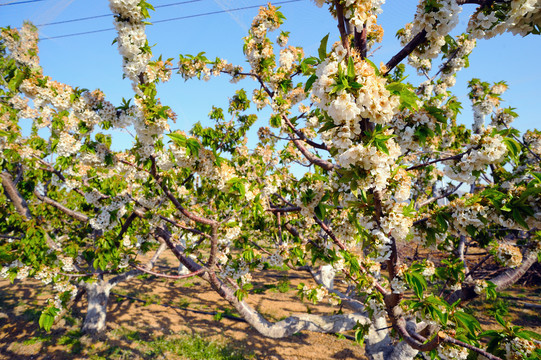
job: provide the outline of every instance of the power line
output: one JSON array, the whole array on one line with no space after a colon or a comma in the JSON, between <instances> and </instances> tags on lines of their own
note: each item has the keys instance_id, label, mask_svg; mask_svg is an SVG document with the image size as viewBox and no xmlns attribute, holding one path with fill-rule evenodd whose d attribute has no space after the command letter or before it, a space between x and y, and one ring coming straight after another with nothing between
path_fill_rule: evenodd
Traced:
<instances>
[{"instance_id":1,"label":"power line","mask_svg":"<svg viewBox=\"0 0 541 360\"><path fill-rule=\"evenodd\" d=\"M44 1L46 0L28 0L24 1L21 1L9 3L6 3L0 4L0 6L5 6L16 5L28 3L31 3Z\"/></svg>"},{"instance_id":2,"label":"power line","mask_svg":"<svg viewBox=\"0 0 541 360\"><path fill-rule=\"evenodd\" d=\"M267 4L260 4L262 5L257 5L238 8L232 9L223 10L211 12L206 13L196 14L186 16L167 19L154 21L153 24L167 22L171 21L180 20L198 17L217 14L222 13L224 13L232 11L237 11L255 8L258 8L262 6L265 6ZM303 0L290 0L288 1L277 2L272 5L277 5L290 3L302 1Z\"/></svg>"},{"instance_id":3,"label":"power line","mask_svg":"<svg viewBox=\"0 0 541 360\"><path fill-rule=\"evenodd\" d=\"M110 14L105 14L87 17L85 17L54 22L39 24L35 25L38 27L42 27L45 26L62 24L81 21L94 19L113 16L113 14L109 13ZM203 1L201 0L188 0L190 1L185 1L168 4L154 6L155 9L160 8L179 5L198 2ZM44 0L40 0L38 1L42 1Z\"/></svg>"},{"instance_id":4,"label":"power line","mask_svg":"<svg viewBox=\"0 0 541 360\"><path fill-rule=\"evenodd\" d=\"M267 4L259 4L261 5L256 5L237 8L217 11L190 15L185 16L166 19L154 21L153 24L161 23L165 22L181 20L192 18L205 16L236 11L258 8ZM106 28L104 29L94 30L90 31L75 33L68 34L56 36L40 39L40 41L47 40L69 37L85 35L102 32L111 31L116 29L114 28ZM278 5L291 3L303 1L304 0L289 0L287 1L276 2L272 5ZM169 4L164 6L170 6Z\"/></svg>"}]
</instances>

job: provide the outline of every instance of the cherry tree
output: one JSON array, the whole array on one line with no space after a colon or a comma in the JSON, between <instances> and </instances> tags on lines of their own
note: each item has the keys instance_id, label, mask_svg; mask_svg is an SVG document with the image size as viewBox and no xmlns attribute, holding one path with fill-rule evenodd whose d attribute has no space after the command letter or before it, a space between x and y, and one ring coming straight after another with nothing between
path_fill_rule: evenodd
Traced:
<instances>
[{"instance_id":1,"label":"cherry tree","mask_svg":"<svg viewBox=\"0 0 541 360\"><path fill-rule=\"evenodd\" d=\"M151 269L164 250L172 252L190 275L202 278L252 326L265 336L283 338L304 330L334 333L355 329L355 338L363 343L370 359L412 359L421 352L432 358L462 359L479 354L489 359L540 358L540 336L495 316L500 330L485 331L468 310L473 299L495 299L500 291L515 284L541 255L541 134L537 129L521 134L511 126L518 113L499 105L508 85L472 79L468 86L474 116L469 127L456 120L462 105L452 91L458 71L465 67L478 39L495 37L504 32L534 36L540 34L541 2L537 0L421 0L413 20L397 33L404 48L380 67L369 60L370 49L382 39L383 29L377 23L383 0L316 0L316 6L327 8L337 23L340 41L330 45L325 35L316 54L305 54L302 47L288 45L288 33L279 29L286 18L272 5L261 8L243 42L248 69L219 58L210 61L204 54L180 56L176 69L172 59L154 56L144 31L153 6L144 0L110 0L118 34L115 41L123 60L123 73L134 89L131 99L115 107L100 90L77 89L47 78L39 64L36 28L26 23L21 30L3 28L1 48L0 142L2 175L0 246L1 275L12 280L33 277L53 286L58 294L44 311L39 323L46 328L85 288L89 306L83 330L94 334L104 331L107 301L112 286L144 272L169 277ZM170 131L177 115L158 99L157 84L170 79L174 70L185 80L227 76L234 82L253 80L257 88L250 94L240 87L230 99L228 109L214 107L209 114L215 126ZM249 304L252 274L266 271L270 267L310 272L315 282L298 286L299 300L331 302L338 310L332 315L298 314L272 323ZM107 129L134 129L134 143L122 151L113 151ZM450 36L464 6L476 6L465 34ZM258 128L258 139L248 139L249 130L260 123L249 110L252 104L259 110L269 108L268 126ZM480 270L491 260L506 270L488 279ZM405 60L422 79L410 84L405 78ZM22 135L21 122L32 120L30 135ZM470 257L473 248L487 255L479 259ZM303 175L293 175L294 166L305 166ZM151 261L143 262L140 256L153 250Z\"/></svg>"}]
</instances>

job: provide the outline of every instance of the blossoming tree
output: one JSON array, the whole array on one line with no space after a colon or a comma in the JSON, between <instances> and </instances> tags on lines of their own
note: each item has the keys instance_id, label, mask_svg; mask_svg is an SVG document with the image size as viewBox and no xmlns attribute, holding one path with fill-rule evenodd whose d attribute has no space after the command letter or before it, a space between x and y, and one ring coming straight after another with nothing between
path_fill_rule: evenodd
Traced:
<instances>
[{"instance_id":1,"label":"blossoming tree","mask_svg":"<svg viewBox=\"0 0 541 360\"><path fill-rule=\"evenodd\" d=\"M0 139L2 179L0 238L1 275L12 280L33 277L54 285L57 293L39 320L46 329L82 288L87 290L89 305L84 327L87 332L103 332L108 294L114 285L144 271L165 277L151 269L162 251L171 251L192 276L203 278L249 323L267 337L282 338L304 330L335 333L356 328L356 339L365 341L367 355L373 359L413 359L420 351L442 359L465 359L471 353L491 358L540 358L539 336L496 317L502 328L484 332L475 317L464 311L474 298L496 298L497 292L515 283L537 260L541 252L541 133L535 130L520 134L511 124L517 113L499 106L505 82L490 84L474 78L469 84L474 117L471 128L456 123L461 105L451 92L457 72L465 66L478 38L491 38L506 31L523 36L540 33L541 4L540 0L421 0L414 19L398 33L404 48L385 64L377 66L368 59L368 50L382 38L383 30L377 23L383 0L316 0L318 7L327 7L337 22L341 40L331 46L324 37L317 55L307 56L301 47L288 46L288 34L280 31L274 44L268 34L279 29L285 18L273 5L261 8L243 42L249 69L203 56L180 55L177 71L185 80L226 74L234 82L250 78L258 85L251 96L240 88L230 100L228 111L216 107L209 113L216 125L170 132L176 115L158 99L156 85L172 77L172 60L154 57L145 35L145 24L153 7L144 0L111 0L124 75L133 84L133 98L115 107L102 92L70 87L46 76L39 64L36 29L26 23L21 30L3 28L1 48ZM350 311L332 315L296 314L273 324L249 305L251 273L265 271L270 265L311 272L316 282L299 286L299 298L342 305ZM259 140L249 149L246 134L258 118L247 112L252 102L258 110L268 107L272 113L268 126L258 129ZM102 130L134 128L136 141L124 151L111 151L111 137ZM465 34L450 37L463 6L477 6ZM506 270L487 279L480 271L491 257ZM425 79L417 86L405 81L404 59ZM290 172L295 162L308 168L299 179ZM32 120L30 135L23 135L19 122ZM141 265L140 254L155 251L150 261ZM472 248L487 254L481 259L470 257ZM435 61L442 62L437 70L430 71ZM346 285L334 287L335 277Z\"/></svg>"}]
</instances>

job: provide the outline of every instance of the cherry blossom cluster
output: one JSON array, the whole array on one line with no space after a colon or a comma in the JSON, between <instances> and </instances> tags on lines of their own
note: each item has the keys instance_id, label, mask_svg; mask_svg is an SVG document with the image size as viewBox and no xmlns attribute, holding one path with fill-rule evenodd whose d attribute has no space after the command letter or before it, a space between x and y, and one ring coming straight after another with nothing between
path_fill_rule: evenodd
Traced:
<instances>
[{"instance_id":1,"label":"cherry blossom cluster","mask_svg":"<svg viewBox=\"0 0 541 360\"><path fill-rule=\"evenodd\" d=\"M534 25L541 23L541 2L538 0L513 0L495 4L489 7L480 7L474 15L470 19L468 26L468 31L476 38L481 38L488 39L508 31L515 35L519 34L525 36L535 31Z\"/></svg>"},{"instance_id":2,"label":"cherry blossom cluster","mask_svg":"<svg viewBox=\"0 0 541 360\"><path fill-rule=\"evenodd\" d=\"M469 352L467 348L447 344L443 344L437 347L437 351L438 355L441 360L465 360L468 358Z\"/></svg>"},{"instance_id":3,"label":"cherry blossom cluster","mask_svg":"<svg viewBox=\"0 0 541 360\"><path fill-rule=\"evenodd\" d=\"M301 207L301 213L306 220L309 224L313 224L312 218L315 216L314 211L315 207L319 204L324 195L325 184L320 181L316 181L308 184L304 183L299 188L299 192L301 195L295 201L295 205Z\"/></svg>"},{"instance_id":4,"label":"cherry blossom cluster","mask_svg":"<svg viewBox=\"0 0 541 360\"><path fill-rule=\"evenodd\" d=\"M272 43L267 36L268 32L276 30L283 22L283 16L277 9L277 8L269 4L267 8L262 7L255 18L254 18L248 35L245 39L244 52L248 61L255 72L259 73L275 65L273 48Z\"/></svg>"},{"instance_id":5,"label":"cherry blossom cluster","mask_svg":"<svg viewBox=\"0 0 541 360\"><path fill-rule=\"evenodd\" d=\"M470 151L452 164L447 164L444 169L444 174L451 179L462 182L473 184L476 178L475 173L484 170L487 165L501 163L505 158L508 152L508 148L503 141L503 137L497 133L492 134L492 128L488 127L482 136L478 135L473 135L471 144L475 147L470 148Z\"/></svg>"},{"instance_id":6,"label":"cherry blossom cluster","mask_svg":"<svg viewBox=\"0 0 541 360\"><path fill-rule=\"evenodd\" d=\"M500 242L495 244L492 250L493 251L498 262L507 267L513 268L519 266L522 262L523 257L520 249L516 246L508 242Z\"/></svg>"},{"instance_id":7,"label":"cherry blossom cluster","mask_svg":"<svg viewBox=\"0 0 541 360\"><path fill-rule=\"evenodd\" d=\"M353 0L342 1L344 8L344 15L360 34L363 30L364 26L371 27L377 22L377 15L382 12L382 6L385 2L385 0L363 0L359 1Z\"/></svg>"},{"instance_id":8,"label":"cherry blossom cluster","mask_svg":"<svg viewBox=\"0 0 541 360\"><path fill-rule=\"evenodd\" d=\"M396 142L400 147L401 154L410 151L417 151L421 149L422 145L419 141L418 137L416 133L419 128L426 128L433 132L436 132L436 126L438 123L434 117L427 111L423 109L417 110L419 111L411 112L406 110L402 111L395 116L393 123L394 132L392 133L397 136L394 138ZM434 137L426 140L424 147L431 150L435 149L437 139Z\"/></svg>"},{"instance_id":9,"label":"cherry blossom cluster","mask_svg":"<svg viewBox=\"0 0 541 360\"><path fill-rule=\"evenodd\" d=\"M505 343L506 359L513 359L527 358L532 355L535 350L539 348L539 345L537 345L532 341L517 337L511 338L513 339L508 339Z\"/></svg>"},{"instance_id":10,"label":"cherry blossom cluster","mask_svg":"<svg viewBox=\"0 0 541 360\"><path fill-rule=\"evenodd\" d=\"M415 17L413 22L406 25L404 29L397 34L400 36L402 46L404 46L423 30L426 31L426 43L422 46L414 50L409 56L409 63L419 71L423 70L428 71L431 69L431 59L435 58L440 52L442 47L445 43L445 37L459 22L459 15L462 9L455 0L445 0L431 1L424 0L419 3Z\"/></svg>"},{"instance_id":11,"label":"cherry blossom cluster","mask_svg":"<svg viewBox=\"0 0 541 360\"><path fill-rule=\"evenodd\" d=\"M303 296L315 303L321 302L328 294L328 290L324 287L320 285L304 285L301 290Z\"/></svg>"},{"instance_id":12,"label":"cherry blossom cluster","mask_svg":"<svg viewBox=\"0 0 541 360\"><path fill-rule=\"evenodd\" d=\"M145 25L143 22L143 15L139 6L140 0L114 0L109 2L111 11L116 14L114 22L115 27L118 33L117 42L119 51L123 58L123 66L124 74L131 80L134 85L140 83L140 76L146 73L147 66L152 56L151 51L143 51L148 44L145 32ZM137 92L136 85L133 89Z\"/></svg>"},{"instance_id":13,"label":"cherry blossom cluster","mask_svg":"<svg viewBox=\"0 0 541 360\"><path fill-rule=\"evenodd\" d=\"M38 40L38 32L35 26L27 22L25 22L20 30L14 29L6 29L2 30L1 35L4 40L6 46L10 52L9 58L10 57L22 64L40 72L39 63L38 48L37 44Z\"/></svg>"},{"instance_id":14,"label":"cherry blossom cluster","mask_svg":"<svg viewBox=\"0 0 541 360\"><path fill-rule=\"evenodd\" d=\"M450 229L450 233L458 237L462 235L467 236L467 227L470 226L477 228L484 226L483 222L479 218L487 215L488 209L484 206L476 202L470 205L468 200L474 196L470 194L466 194L465 196L455 200L449 204L449 208L452 213L452 223L453 225Z\"/></svg>"},{"instance_id":15,"label":"cherry blossom cluster","mask_svg":"<svg viewBox=\"0 0 541 360\"><path fill-rule=\"evenodd\" d=\"M397 294L401 294L405 292L408 288L408 287L404 279L404 274L407 270L407 265L403 264L401 265L400 265L396 272L396 274L391 281L391 287L393 291L393 293Z\"/></svg>"},{"instance_id":16,"label":"cherry blossom cluster","mask_svg":"<svg viewBox=\"0 0 541 360\"><path fill-rule=\"evenodd\" d=\"M468 85L470 89L469 96L472 102L472 107L474 114L474 123L472 127L475 133L479 133L483 131L485 126L485 117L493 112L493 110L499 106L501 100L500 95L504 93L507 89L507 86L505 82L498 82L491 86L486 82L482 82L477 79L472 79Z\"/></svg>"},{"instance_id":17,"label":"cherry blossom cluster","mask_svg":"<svg viewBox=\"0 0 541 360\"><path fill-rule=\"evenodd\" d=\"M399 105L398 97L390 94L386 87L387 80L383 77L377 75L377 71L372 64L365 60L359 59L354 59L354 82L362 86L353 84L343 89L339 87L342 77L346 76L348 65L346 57L347 53L341 44L336 42L330 55L316 69L317 80L313 83L313 95L321 108L327 112L336 125L341 125L348 134L347 138L357 137L361 132L359 123L362 118L366 118L377 124L385 124L390 122ZM348 148L350 144L346 139L346 144L329 144L341 148Z\"/></svg>"},{"instance_id":18,"label":"cherry blossom cluster","mask_svg":"<svg viewBox=\"0 0 541 360\"><path fill-rule=\"evenodd\" d=\"M441 74L439 79L434 83L433 79L429 79L420 85L422 100L428 100L429 103L435 106L441 106L447 97L447 89L455 85L456 81L456 73L465 67L467 67L468 61L468 57L476 45L476 40L466 34L462 34L456 38L442 58L444 62L441 66ZM433 91L436 97L430 98Z\"/></svg>"}]
</instances>

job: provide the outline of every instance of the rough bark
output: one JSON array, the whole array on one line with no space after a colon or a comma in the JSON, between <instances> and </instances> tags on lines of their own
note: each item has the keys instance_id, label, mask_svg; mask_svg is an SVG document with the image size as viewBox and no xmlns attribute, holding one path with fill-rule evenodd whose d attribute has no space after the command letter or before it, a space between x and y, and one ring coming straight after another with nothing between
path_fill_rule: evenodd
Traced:
<instances>
[{"instance_id":1,"label":"rough bark","mask_svg":"<svg viewBox=\"0 0 541 360\"><path fill-rule=\"evenodd\" d=\"M106 324L107 306L111 289L120 283L128 280L143 273L139 270L132 270L116 276L107 280L101 279L93 283L86 283L83 285L86 290L88 303L87 312L82 328L82 332L94 336L98 336L104 332L106 328ZM155 253L151 260L144 266L144 270L151 270L161 254L165 250L166 246L163 242Z\"/></svg>"},{"instance_id":2,"label":"rough bark","mask_svg":"<svg viewBox=\"0 0 541 360\"><path fill-rule=\"evenodd\" d=\"M522 264L516 268L510 269L490 280L492 282L496 285L496 290L501 291L509 287L518 281L537 260L537 253L530 250L524 257ZM468 301L473 299L479 295L474 292L474 286L468 286L451 294L447 300L449 303L453 303L460 299L463 301Z\"/></svg>"},{"instance_id":3,"label":"rough bark","mask_svg":"<svg viewBox=\"0 0 541 360\"><path fill-rule=\"evenodd\" d=\"M93 283L89 283L85 284L88 302L87 313L82 328L82 332L89 335L94 336L98 335L104 332L106 325L107 304L112 286L108 281L100 280Z\"/></svg>"},{"instance_id":4,"label":"rough bark","mask_svg":"<svg viewBox=\"0 0 541 360\"><path fill-rule=\"evenodd\" d=\"M32 218L31 214L26 201L19 192L14 184L12 176L8 172L4 171L0 173L0 176L6 197L12 202L17 212L26 219L28 220Z\"/></svg>"}]
</instances>

